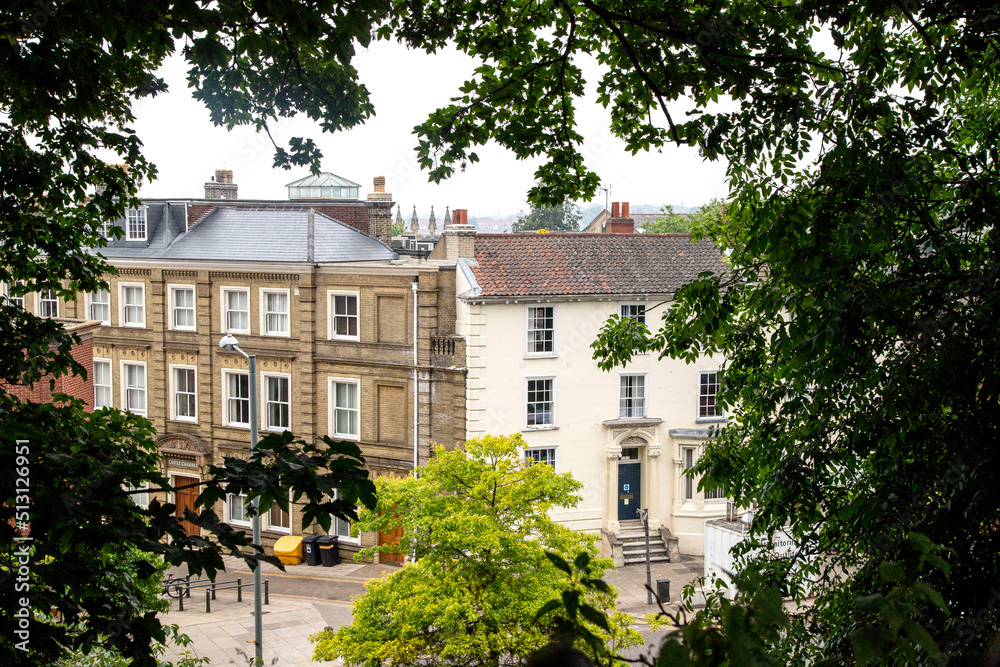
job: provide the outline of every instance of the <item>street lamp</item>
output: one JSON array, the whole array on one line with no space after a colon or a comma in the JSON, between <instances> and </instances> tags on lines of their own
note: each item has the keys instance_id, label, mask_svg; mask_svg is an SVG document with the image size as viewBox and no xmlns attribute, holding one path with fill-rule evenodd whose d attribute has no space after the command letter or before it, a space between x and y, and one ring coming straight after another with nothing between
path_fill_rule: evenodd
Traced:
<instances>
[{"instance_id":1,"label":"street lamp","mask_svg":"<svg viewBox=\"0 0 1000 667\"><path fill-rule=\"evenodd\" d=\"M256 355L249 355L240 349L237 339L231 334L227 334L220 340L219 344L222 349L233 352L237 352L248 359L249 365L250 436L251 456L256 447L258 439L258 421ZM254 567L254 623L255 633L254 637L256 665L263 665L262 646L261 571L259 560ZM260 528L259 497L255 497L252 502L254 513L252 519L252 540L255 553L262 551L260 544Z\"/></svg>"}]
</instances>

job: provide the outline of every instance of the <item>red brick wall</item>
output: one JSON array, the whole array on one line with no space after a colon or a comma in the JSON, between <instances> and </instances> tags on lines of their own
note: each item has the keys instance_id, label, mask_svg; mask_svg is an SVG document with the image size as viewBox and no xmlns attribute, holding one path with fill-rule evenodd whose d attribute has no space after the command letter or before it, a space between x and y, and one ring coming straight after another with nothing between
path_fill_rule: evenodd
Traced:
<instances>
[{"instance_id":1,"label":"red brick wall","mask_svg":"<svg viewBox=\"0 0 1000 667\"><path fill-rule=\"evenodd\" d=\"M312 205L313 209L326 215L349 225L366 233L371 233L369 225L368 207L363 203L360 202L356 205Z\"/></svg>"},{"instance_id":2,"label":"red brick wall","mask_svg":"<svg viewBox=\"0 0 1000 667\"><path fill-rule=\"evenodd\" d=\"M87 370L87 379L77 376L63 375L55 379L54 389L50 382L52 376L46 376L29 388L23 385L3 385L4 390L16 396L22 400L43 403L51 402L53 393L64 393L84 401L88 412L93 410L94 393L93 384L93 340L88 336L72 349L72 357Z\"/></svg>"},{"instance_id":3,"label":"red brick wall","mask_svg":"<svg viewBox=\"0 0 1000 667\"><path fill-rule=\"evenodd\" d=\"M606 233L613 234L633 234L635 233L633 220L624 218L611 218L606 225Z\"/></svg>"},{"instance_id":4,"label":"red brick wall","mask_svg":"<svg viewBox=\"0 0 1000 667\"><path fill-rule=\"evenodd\" d=\"M186 213L187 215L187 229L189 230L215 207L214 205L200 204L188 204Z\"/></svg>"}]
</instances>

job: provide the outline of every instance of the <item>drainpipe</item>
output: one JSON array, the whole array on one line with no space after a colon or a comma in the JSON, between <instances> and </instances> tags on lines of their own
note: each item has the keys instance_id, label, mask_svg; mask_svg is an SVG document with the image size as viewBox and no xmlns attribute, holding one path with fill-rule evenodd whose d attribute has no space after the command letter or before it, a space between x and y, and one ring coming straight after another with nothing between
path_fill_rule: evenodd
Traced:
<instances>
[{"instance_id":1,"label":"drainpipe","mask_svg":"<svg viewBox=\"0 0 1000 667\"><path fill-rule=\"evenodd\" d=\"M413 422L413 477L417 478L418 454L418 411L419 407L418 384L418 319L419 315L418 308L418 275L411 284L411 288L413 295L413 363L414 367L413 372L413 392L414 399Z\"/></svg>"}]
</instances>

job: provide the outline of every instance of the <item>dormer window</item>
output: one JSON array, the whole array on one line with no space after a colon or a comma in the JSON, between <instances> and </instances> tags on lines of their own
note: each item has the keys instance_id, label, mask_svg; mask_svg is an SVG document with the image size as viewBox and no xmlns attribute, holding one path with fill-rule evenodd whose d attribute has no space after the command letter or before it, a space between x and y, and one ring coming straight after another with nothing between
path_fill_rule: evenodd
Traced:
<instances>
[{"instance_id":1,"label":"dormer window","mask_svg":"<svg viewBox=\"0 0 1000 667\"><path fill-rule=\"evenodd\" d=\"M137 209L128 209L126 215L126 241L145 241L147 237L146 214L146 208L142 207Z\"/></svg>"}]
</instances>

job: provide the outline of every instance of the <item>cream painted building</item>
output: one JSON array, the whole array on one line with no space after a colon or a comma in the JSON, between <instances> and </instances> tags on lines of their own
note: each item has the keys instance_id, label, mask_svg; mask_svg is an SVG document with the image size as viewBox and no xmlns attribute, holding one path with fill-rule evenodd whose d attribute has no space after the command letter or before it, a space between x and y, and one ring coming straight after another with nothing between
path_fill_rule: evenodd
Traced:
<instances>
[{"instance_id":1,"label":"cream painted building","mask_svg":"<svg viewBox=\"0 0 1000 667\"><path fill-rule=\"evenodd\" d=\"M697 462L713 426L726 421L716 403L719 360L706 357L693 364L649 354L636 357L625 367L606 372L598 368L590 347L606 319L615 314L643 319L655 332L665 305L677 288L703 271L722 271L725 265L711 242L692 243L686 235L593 234L476 234L474 252L465 234L457 279L456 334L465 338L467 354L466 427L468 437L520 432L529 446L524 455L552 465L583 482L582 500L576 508L558 511L553 517L576 529L602 533L604 554L620 556L623 534L636 532L636 508L648 508L651 534L678 545L681 553L702 554L704 521L724 516L726 501L720 493L706 495L686 471ZM445 230L445 245L457 245L454 227Z\"/></svg>"}]
</instances>

